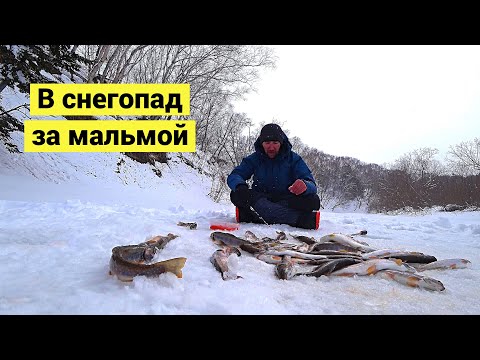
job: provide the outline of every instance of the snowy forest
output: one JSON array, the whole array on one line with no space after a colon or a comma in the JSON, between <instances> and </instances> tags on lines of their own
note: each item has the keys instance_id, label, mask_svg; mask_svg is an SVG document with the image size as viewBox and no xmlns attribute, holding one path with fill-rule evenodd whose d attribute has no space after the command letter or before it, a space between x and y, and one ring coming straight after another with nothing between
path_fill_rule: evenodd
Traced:
<instances>
[{"instance_id":1,"label":"snowy forest","mask_svg":"<svg viewBox=\"0 0 480 360\"><path fill-rule=\"evenodd\" d=\"M191 116L143 116L140 120L196 120L196 152L190 157L179 156L185 163L211 179L210 197L215 201L229 198L229 190L226 184L226 175L247 155L252 152L254 142L261 126L272 121L282 122L275 119L265 119L264 123L255 125L242 113L235 112L232 103L255 89L260 69L275 68L276 57L269 47L254 45L0 45L0 139L11 153L17 153L21 150L9 140L11 131L23 131L23 119L30 119L29 102L7 107L2 101L2 93L8 86L28 96L30 83L149 83L191 84ZM480 137L475 137L452 145L444 159L438 159L438 150L434 148L413 149L388 165L365 163L355 158L334 156L306 145L298 137L290 137L294 150L302 156L312 171L317 181L322 208L334 209L349 206L381 213L439 207L445 211L464 209L477 210L480 206ZM169 153L125 153L131 158L142 163L150 163L155 171L156 162L169 164ZM128 117L113 116L118 120L136 120ZM67 117L71 121L86 117ZM287 126L284 131L289 135Z\"/></svg>"}]
</instances>

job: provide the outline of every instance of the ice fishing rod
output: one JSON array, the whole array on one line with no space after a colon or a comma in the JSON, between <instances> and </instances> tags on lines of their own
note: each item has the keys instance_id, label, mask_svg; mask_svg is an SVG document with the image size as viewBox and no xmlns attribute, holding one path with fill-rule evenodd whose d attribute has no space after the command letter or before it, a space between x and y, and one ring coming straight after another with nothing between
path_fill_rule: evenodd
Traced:
<instances>
[{"instance_id":1,"label":"ice fishing rod","mask_svg":"<svg viewBox=\"0 0 480 360\"><path fill-rule=\"evenodd\" d=\"M270 227L271 224L268 224L265 220L253 207L254 206L249 206L250 210L255 213L264 224ZM360 230L359 232L351 234L348 235L352 236L361 235L365 235L367 234L367 230Z\"/></svg>"},{"instance_id":2,"label":"ice fishing rod","mask_svg":"<svg viewBox=\"0 0 480 360\"><path fill-rule=\"evenodd\" d=\"M253 207L253 206L248 207L250 208L250 210L254 212L260 219L261 220L262 220L265 225L269 226L271 225L267 223L264 219Z\"/></svg>"}]
</instances>

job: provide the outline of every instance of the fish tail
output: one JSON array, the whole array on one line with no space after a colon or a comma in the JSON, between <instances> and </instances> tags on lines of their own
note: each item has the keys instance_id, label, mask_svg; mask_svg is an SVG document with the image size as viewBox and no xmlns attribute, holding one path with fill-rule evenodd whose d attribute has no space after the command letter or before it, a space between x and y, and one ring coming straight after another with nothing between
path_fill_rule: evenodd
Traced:
<instances>
[{"instance_id":1,"label":"fish tail","mask_svg":"<svg viewBox=\"0 0 480 360\"><path fill-rule=\"evenodd\" d=\"M133 278L132 276L117 274L117 279L123 282L133 282Z\"/></svg>"},{"instance_id":2,"label":"fish tail","mask_svg":"<svg viewBox=\"0 0 480 360\"><path fill-rule=\"evenodd\" d=\"M174 258L163 261L156 264L160 264L164 266L165 266L166 271L175 274L178 278L182 278L183 276L182 270L184 266L187 259L184 257L177 257L179 258Z\"/></svg>"}]
</instances>

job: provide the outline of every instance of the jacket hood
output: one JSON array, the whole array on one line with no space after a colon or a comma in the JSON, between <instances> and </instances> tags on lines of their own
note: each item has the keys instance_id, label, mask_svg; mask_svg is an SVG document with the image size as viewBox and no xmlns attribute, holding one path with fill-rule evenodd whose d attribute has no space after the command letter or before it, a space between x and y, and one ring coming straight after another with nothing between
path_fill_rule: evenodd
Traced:
<instances>
[{"instance_id":1,"label":"jacket hood","mask_svg":"<svg viewBox=\"0 0 480 360\"><path fill-rule=\"evenodd\" d=\"M292 146L287 136L280 127L279 130L280 134L282 137L282 144L280 148L279 153L276 157L287 155L291 152ZM263 139L261 135L259 135L254 144L254 147L255 151L261 155L266 156L262 145Z\"/></svg>"}]
</instances>

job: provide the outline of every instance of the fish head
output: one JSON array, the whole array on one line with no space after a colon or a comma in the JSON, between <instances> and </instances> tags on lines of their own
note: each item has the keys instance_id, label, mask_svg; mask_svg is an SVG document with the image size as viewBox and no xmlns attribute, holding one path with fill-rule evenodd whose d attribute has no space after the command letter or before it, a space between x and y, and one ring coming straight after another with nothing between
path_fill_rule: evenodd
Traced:
<instances>
[{"instance_id":1,"label":"fish head","mask_svg":"<svg viewBox=\"0 0 480 360\"><path fill-rule=\"evenodd\" d=\"M217 232L213 232L210 234L210 238L215 244L219 245L223 245L224 243L220 240L218 238Z\"/></svg>"},{"instance_id":2,"label":"fish head","mask_svg":"<svg viewBox=\"0 0 480 360\"><path fill-rule=\"evenodd\" d=\"M231 248L230 253L232 254L236 254L237 256L241 256L241 254L240 250L236 247L229 247Z\"/></svg>"},{"instance_id":3,"label":"fish head","mask_svg":"<svg viewBox=\"0 0 480 360\"><path fill-rule=\"evenodd\" d=\"M154 257L156 253L157 249L155 246L146 246L143 255L144 260L147 262L151 261Z\"/></svg>"},{"instance_id":4,"label":"fish head","mask_svg":"<svg viewBox=\"0 0 480 360\"><path fill-rule=\"evenodd\" d=\"M424 288L429 289L427 290L441 291L445 290L445 288L442 282L438 280L431 278L427 278L429 277L421 279L423 280L425 284Z\"/></svg>"},{"instance_id":5,"label":"fish head","mask_svg":"<svg viewBox=\"0 0 480 360\"><path fill-rule=\"evenodd\" d=\"M282 280L287 280L291 279L294 275L294 269L292 265L290 264L279 263L281 264L276 265L275 270L277 277Z\"/></svg>"}]
</instances>

